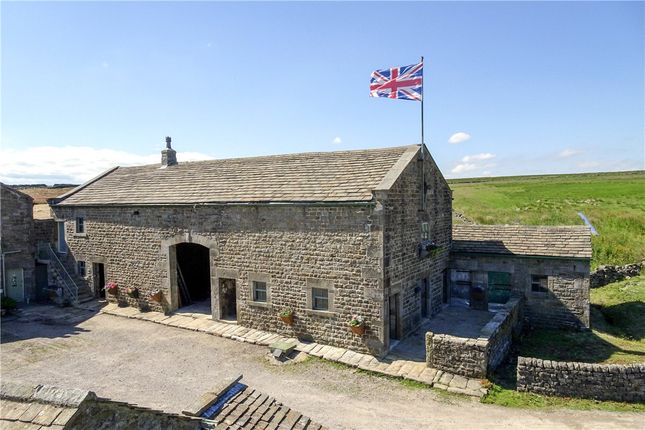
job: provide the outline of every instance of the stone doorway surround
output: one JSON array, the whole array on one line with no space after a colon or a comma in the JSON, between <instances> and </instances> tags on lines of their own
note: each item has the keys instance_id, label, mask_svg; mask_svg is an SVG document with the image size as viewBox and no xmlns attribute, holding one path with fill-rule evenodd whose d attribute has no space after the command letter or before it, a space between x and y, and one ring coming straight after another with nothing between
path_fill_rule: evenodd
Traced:
<instances>
[{"instance_id":1,"label":"stone doorway surround","mask_svg":"<svg viewBox=\"0 0 645 430\"><path fill-rule=\"evenodd\" d=\"M167 271L166 276L162 281L162 289L170 293L168 298L169 306L169 311L176 311L179 306L179 295L177 279L177 249L176 245L183 243L188 243L201 245L209 249L209 263L210 277L211 299L211 313L214 319L219 319L219 298L218 289L219 281L216 275L215 260L218 255L218 246L216 241L212 238L192 233L193 232L186 232L161 241L161 250L162 256L166 261L166 267Z\"/></svg>"}]
</instances>

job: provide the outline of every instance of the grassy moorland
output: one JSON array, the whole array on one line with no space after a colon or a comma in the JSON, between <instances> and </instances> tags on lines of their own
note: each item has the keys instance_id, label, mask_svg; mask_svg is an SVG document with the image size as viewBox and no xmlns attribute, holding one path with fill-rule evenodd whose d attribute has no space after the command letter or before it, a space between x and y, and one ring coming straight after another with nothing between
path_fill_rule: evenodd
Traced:
<instances>
[{"instance_id":1,"label":"grassy moorland","mask_svg":"<svg viewBox=\"0 0 645 430\"><path fill-rule=\"evenodd\" d=\"M629 172L486 178L448 180L454 196L453 209L471 221L482 224L572 225L584 225L576 212L583 212L601 235L593 237L593 267L603 264L627 264L645 259L645 171Z\"/></svg>"}]
</instances>

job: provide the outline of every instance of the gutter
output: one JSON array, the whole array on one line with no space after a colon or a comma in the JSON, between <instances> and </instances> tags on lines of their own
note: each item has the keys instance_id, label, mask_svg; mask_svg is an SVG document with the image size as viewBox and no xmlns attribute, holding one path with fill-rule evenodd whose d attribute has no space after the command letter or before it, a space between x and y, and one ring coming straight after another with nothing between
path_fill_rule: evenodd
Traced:
<instances>
[{"instance_id":1,"label":"gutter","mask_svg":"<svg viewBox=\"0 0 645 430\"><path fill-rule=\"evenodd\" d=\"M264 202L230 202L182 203L114 203L92 204L65 204L55 203L50 205L62 208L68 207L72 208L87 207L96 207L94 208L106 207L110 208L117 207L185 207L210 206L217 207L246 206L320 206L324 207L339 206L373 206L377 203L373 200L366 200L362 201L337 201L323 202L301 201L286 201Z\"/></svg>"}]
</instances>

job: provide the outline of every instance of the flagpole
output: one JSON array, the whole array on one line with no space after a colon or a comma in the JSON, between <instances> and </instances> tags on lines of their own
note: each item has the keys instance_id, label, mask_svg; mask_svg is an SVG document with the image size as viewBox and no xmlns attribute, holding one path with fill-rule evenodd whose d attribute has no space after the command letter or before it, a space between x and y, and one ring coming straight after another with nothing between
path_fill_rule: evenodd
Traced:
<instances>
[{"instance_id":1,"label":"flagpole","mask_svg":"<svg viewBox=\"0 0 645 430\"><path fill-rule=\"evenodd\" d=\"M424 142L424 100L425 96L423 88L424 87L423 78L423 64L424 58L425 57L421 56L422 72L422 82L421 113L421 143L423 146Z\"/></svg>"}]
</instances>

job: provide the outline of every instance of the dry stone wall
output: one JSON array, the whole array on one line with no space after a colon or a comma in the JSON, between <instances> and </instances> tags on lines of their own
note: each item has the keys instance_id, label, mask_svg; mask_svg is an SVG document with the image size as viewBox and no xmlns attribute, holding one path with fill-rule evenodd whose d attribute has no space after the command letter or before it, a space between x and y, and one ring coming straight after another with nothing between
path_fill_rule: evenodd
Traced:
<instances>
[{"instance_id":1,"label":"dry stone wall","mask_svg":"<svg viewBox=\"0 0 645 430\"><path fill-rule=\"evenodd\" d=\"M629 402L645 402L645 363L624 365L594 364L574 362L562 362L522 357L518 357L517 376L517 390L552 396L571 397Z\"/></svg>"},{"instance_id":2,"label":"dry stone wall","mask_svg":"<svg viewBox=\"0 0 645 430\"><path fill-rule=\"evenodd\" d=\"M513 340L521 331L522 320L523 298L511 298L506 304L481 330L478 338L466 338L430 332L426 332L426 359L428 366L434 368L469 377L478 378L484 378L493 370L502 363L509 351Z\"/></svg>"},{"instance_id":3,"label":"dry stone wall","mask_svg":"<svg viewBox=\"0 0 645 430\"><path fill-rule=\"evenodd\" d=\"M388 296L399 293L400 299L401 331L398 335L403 336L413 331L421 322L423 279L428 282L430 293L428 299L429 314L435 314L440 311L443 299L442 293L444 271L447 267L451 242L452 216L452 197L450 189L433 159L426 150L422 160L418 157L409 164L387 193L382 194L384 221L384 273ZM433 241L438 247L436 251L427 257L420 258L418 254L418 246L422 239L422 223L428 223L428 239ZM426 202L424 209L422 201L422 192L425 178Z\"/></svg>"},{"instance_id":4,"label":"dry stone wall","mask_svg":"<svg viewBox=\"0 0 645 430\"><path fill-rule=\"evenodd\" d=\"M596 271L591 274L590 281L590 288L598 288L611 283L620 281L629 278L640 275L642 269L645 265L645 261L638 263L629 264L622 266L616 266L612 265L600 266Z\"/></svg>"}]
</instances>

